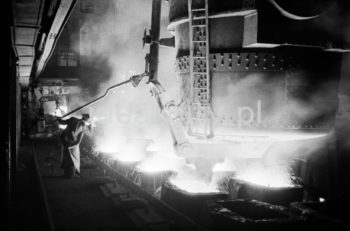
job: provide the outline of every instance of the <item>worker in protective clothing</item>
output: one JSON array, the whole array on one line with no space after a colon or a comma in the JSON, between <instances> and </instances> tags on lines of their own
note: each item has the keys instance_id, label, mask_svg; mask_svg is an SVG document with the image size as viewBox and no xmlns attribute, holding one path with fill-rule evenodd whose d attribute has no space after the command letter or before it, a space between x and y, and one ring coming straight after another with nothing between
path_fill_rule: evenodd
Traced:
<instances>
[{"instance_id":1,"label":"worker in protective clothing","mask_svg":"<svg viewBox=\"0 0 350 231\"><path fill-rule=\"evenodd\" d=\"M62 147L62 159L61 157L62 163L60 167L64 169L64 173L63 177L68 178L72 178L76 174L80 176L80 146L79 148L80 143L83 138L84 134L91 135L91 127L89 114L83 114L81 119L75 118L77 117L72 117L66 120L58 120L59 124L66 125L67 126L61 135Z\"/></svg>"}]
</instances>

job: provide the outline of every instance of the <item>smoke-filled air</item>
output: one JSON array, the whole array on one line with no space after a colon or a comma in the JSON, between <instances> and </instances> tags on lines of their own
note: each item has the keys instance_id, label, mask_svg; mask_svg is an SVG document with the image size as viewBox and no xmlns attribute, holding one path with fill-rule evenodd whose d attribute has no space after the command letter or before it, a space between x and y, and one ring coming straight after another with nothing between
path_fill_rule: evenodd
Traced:
<instances>
[{"instance_id":1,"label":"smoke-filled air","mask_svg":"<svg viewBox=\"0 0 350 231\"><path fill-rule=\"evenodd\" d=\"M204 192L217 191L221 178L214 174L209 178L201 178L196 172L196 166L184 159L175 155L172 139L168 124L162 116L155 99L151 94L149 86L144 78L137 88L127 84L113 90L104 98L87 109L93 119L94 126L93 139L97 151L111 154L112 158L124 161L132 161L139 162L138 168L147 172L170 170L178 172L169 179L174 184L190 192ZM81 61L90 64L92 69L96 65L105 67L103 73L96 73L91 70L91 75L83 77L82 86L86 93L79 98L70 99L70 108L81 105L96 97L103 95L108 87L128 79L133 75L143 73L145 69L145 56L148 51L148 46L142 47L142 39L145 28L150 28L151 16L151 0L115 0L110 8L109 13L98 18L85 21L82 27L84 34L93 38L93 42L81 44L75 48L80 50ZM203 156L218 156L208 168L207 172L234 172L238 178L270 186L283 186L291 184L291 163L312 153L319 148L321 142L316 140L324 139L326 134L319 134L308 138L318 138L311 144L299 139L303 134L284 136L280 134L275 134L276 139L245 141L237 140L226 149L227 143L218 145L225 148L205 148L201 149ZM253 74L242 80L234 82L222 83L228 79L217 80L217 85L226 87L213 90L213 94L217 96L213 100L213 113L215 117L215 128L219 132L226 133L220 127L219 122L233 116L245 125L253 122L264 123L273 122L280 123L284 113L294 113L303 118L312 117L327 110L323 104L311 112L309 106L297 100L290 100L288 108L281 110L281 106L285 104L285 90L282 82L268 76ZM170 97L177 100L177 78L174 66L176 53L175 48L160 47L158 79ZM168 4L162 3L161 38L173 36L166 29L168 21ZM323 87L308 100L312 103L320 93L325 94ZM244 157L259 160L249 162L243 161ZM220 156L220 150L229 154ZM241 111L236 110L241 107Z\"/></svg>"}]
</instances>

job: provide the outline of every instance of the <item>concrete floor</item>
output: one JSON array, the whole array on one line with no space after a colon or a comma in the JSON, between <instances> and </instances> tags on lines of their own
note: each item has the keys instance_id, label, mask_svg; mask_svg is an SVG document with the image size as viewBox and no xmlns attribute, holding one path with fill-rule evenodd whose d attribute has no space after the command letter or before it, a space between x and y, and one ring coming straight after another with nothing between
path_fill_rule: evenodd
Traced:
<instances>
[{"instance_id":1,"label":"concrete floor","mask_svg":"<svg viewBox=\"0 0 350 231\"><path fill-rule=\"evenodd\" d=\"M105 198L99 188L98 178L103 176L102 170L89 166L82 161L81 172L82 178L76 177L72 179L65 179L60 176L64 173L59 166L60 152L60 148L58 144L55 140L49 141L44 141L33 141L38 163L42 178L53 223L55 230L63 231L74 230L82 230L86 231L93 230L137 230L137 228L123 212L115 208L113 204L109 198Z\"/></svg>"},{"instance_id":2,"label":"concrete floor","mask_svg":"<svg viewBox=\"0 0 350 231\"><path fill-rule=\"evenodd\" d=\"M50 230L50 224L47 215L43 198L40 189L40 183L38 180L31 143L29 142L23 142L22 148L20 146L18 157L18 162L16 174L14 180L14 184L13 197L10 206L10 219L8 222L9 225L8 230Z\"/></svg>"}]
</instances>

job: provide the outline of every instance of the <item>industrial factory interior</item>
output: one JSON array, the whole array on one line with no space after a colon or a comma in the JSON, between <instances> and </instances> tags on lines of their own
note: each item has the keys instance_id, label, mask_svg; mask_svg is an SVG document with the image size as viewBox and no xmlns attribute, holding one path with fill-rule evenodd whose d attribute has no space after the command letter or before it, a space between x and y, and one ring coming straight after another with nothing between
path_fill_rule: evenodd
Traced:
<instances>
[{"instance_id":1,"label":"industrial factory interior","mask_svg":"<svg viewBox=\"0 0 350 231\"><path fill-rule=\"evenodd\" d=\"M9 230L88 231L187 231L213 231L230 230L241 231L350 230L350 91L350 0L7 0L8 26L5 31L7 72L2 108L9 109L2 117L7 122L2 131L1 171L3 226Z\"/></svg>"}]
</instances>

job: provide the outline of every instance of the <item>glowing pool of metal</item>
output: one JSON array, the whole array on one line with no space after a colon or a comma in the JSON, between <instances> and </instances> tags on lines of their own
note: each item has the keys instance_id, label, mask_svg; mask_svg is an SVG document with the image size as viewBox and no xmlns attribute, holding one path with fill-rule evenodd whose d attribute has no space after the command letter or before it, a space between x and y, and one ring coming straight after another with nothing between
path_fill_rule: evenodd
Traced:
<instances>
[{"instance_id":1,"label":"glowing pool of metal","mask_svg":"<svg viewBox=\"0 0 350 231\"><path fill-rule=\"evenodd\" d=\"M191 193L210 193L219 192L219 191L216 187L216 185L208 184L202 181L194 180L185 180L169 179L170 183L182 190Z\"/></svg>"},{"instance_id":2,"label":"glowing pool of metal","mask_svg":"<svg viewBox=\"0 0 350 231\"><path fill-rule=\"evenodd\" d=\"M262 167L254 166L238 172L237 173L235 177L238 179L255 184L264 186L269 187L290 187L293 185L291 181L290 174L287 169L280 167Z\"/></svg>"}]
</instances>

